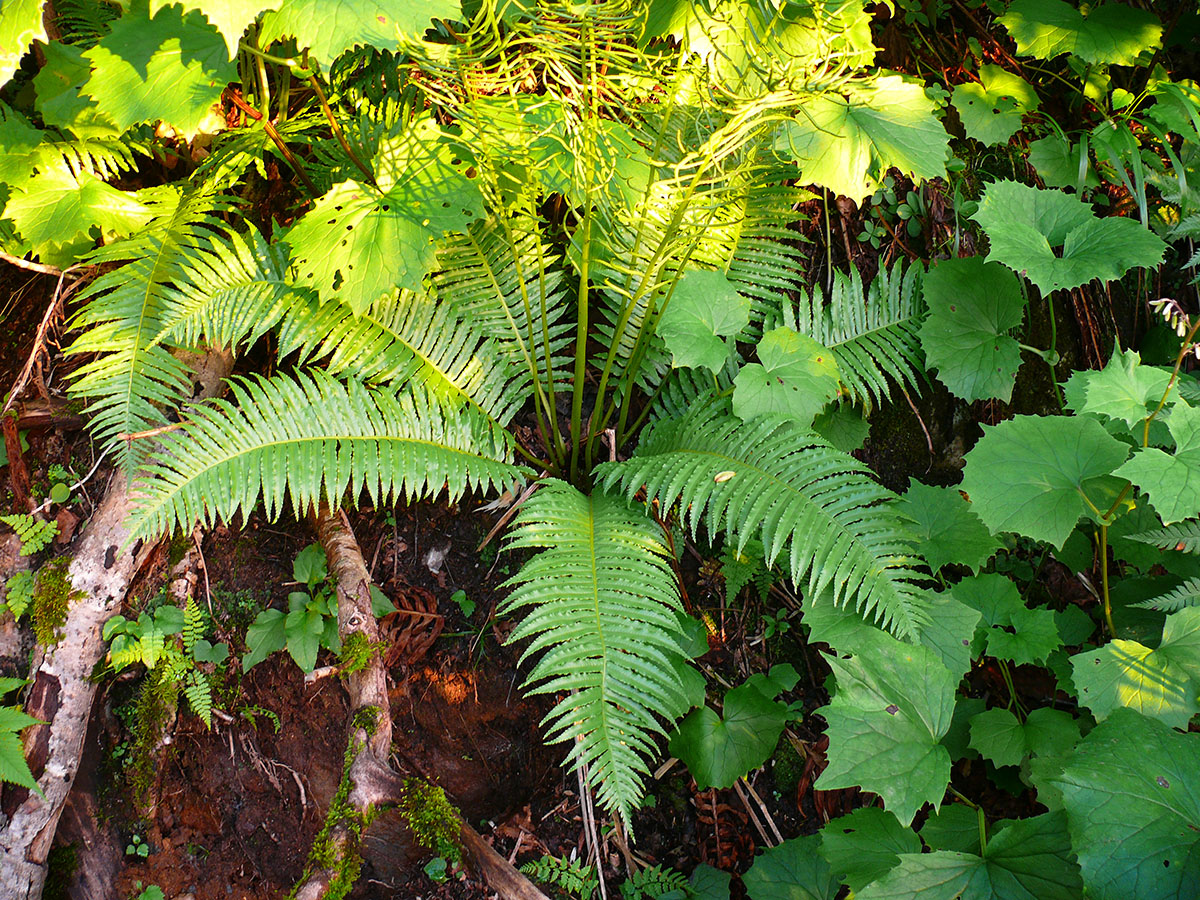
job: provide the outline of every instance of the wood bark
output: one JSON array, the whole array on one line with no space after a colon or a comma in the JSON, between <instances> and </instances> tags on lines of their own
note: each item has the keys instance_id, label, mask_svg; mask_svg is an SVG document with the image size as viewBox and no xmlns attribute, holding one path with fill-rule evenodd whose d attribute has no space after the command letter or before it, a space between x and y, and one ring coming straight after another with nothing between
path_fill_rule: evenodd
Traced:
<instances>
[{"instance_id":1,"label":"wood bark","mask_svg":"<svg viewBox=\"0 0 1200 900\"><path fill-rule=\"evenodd\" d=\"M77 542L68 571L73 597L60 641L54 647L38 647L30 673L32 685L26 711L47 723L29 728L25 736L26 754L44 797L29 791L0 830L0 896L8 900L36 900L40 899L47 872L46 862L59 820L77 773L97 685L91 679L92 670L103 658L107 648L100 635L104 622L119 612L131 582L157 542L139 540L126 547L129 535L124 523L134 507L123 472L114 473L101 503ZM196 373L199 397L213 397L232 364L232 356L216 351L189 359Z\"/></svg>"},{"instance_id":2,"label":"wood bark","mask_svg":"<svg viewBox=\"0 0 1200 900\"><path fill-rule=\"evenodd\" d=\"M352 730L349 739L358 750L348 768L352 784L347 803L350 813L360 819L370 808L397 803L404 793L404 778L390 767L392 728L385 670L379 653L372 653L366 668L346 675L344 680L350 699ZM315 515L315 523L337 590L340 635L344 644L354 633L361 633L372 645L379 642L379 631L371 606L369 571L345 513L322 506ZM464 856L469 868L505 900L548 900L547 896L490 847L476 831L460 820L460 833ZM333 823L329 840L336 860L331 867L310 870L295 892L296 900L324 900L344 861L359 853L362 832L343 816L343 821ZM360 710L374 708L373 731L363 726Z\"/></svg>"}]
</instances>

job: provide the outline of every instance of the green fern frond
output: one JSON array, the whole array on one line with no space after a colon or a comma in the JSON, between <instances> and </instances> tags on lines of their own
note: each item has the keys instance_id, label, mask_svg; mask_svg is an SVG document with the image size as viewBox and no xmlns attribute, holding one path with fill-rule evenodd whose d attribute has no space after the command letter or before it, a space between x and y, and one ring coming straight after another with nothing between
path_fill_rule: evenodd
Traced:
<instances>
[{"instance_id":1,"label":"green fern frond","mask_svg":"<svg viewBox=\"0 0 1200 900\"><path fill-rule=\"evenodd\" d=\"M37 520L32 515L15 513L15 514L0 515L0 521L14 530L20 541L20 552L22 556L30 556L39 552L49 545L58 532L58 522L53 520L45 521Z\"/></svg>"},{"instance_id":2,"label":"green fern frond","mask_svg":"<svg viewBox=\"0 0 1200 900\"><path fill-rule=\"evenodd\" d=\"M678 502L694 533L703 517L711 534L727 529L740 554L752 538L762 540L768 566L781 556L787 560L793 581L807 576L809 596L817 596L828 586L837 605L854 605L902 637L916 637L927 620L927 600L916 582L929 577L916 569L924 563L913 555L902 524L888 502L895 496L875 482L861 463L790 421L765 416L745 423L731 414L726 403L710 403L684 418L663 423L641 442L636 455L626 462L601 464L597 469L606 490L619 483L629 499L644 487L647 502L668 510Z\"/></svg>"},{"instance_id":3,"label":"green fern frond","mask_svg":"<svg viewBox=\"0 0 1200 900\"><path fill-rule=\"evenodd\" d=\"M622 816L626 823L641 797L648 760L657 753L653 735L665 733L660 717L672 721L689 708L676 667L680 662L677 586L658 527L618 498L597 493L590 498L563 482L547 482L521 509L507 547L540 549L508 583L515 589L503 605L504 611L530 610L509 640L532 639L521 658L542 654L526 683L534 693L568 693L547 715L548 741L572 743L566 763L587 765L590 781L604 807Z\"/></svg>"},{"instance_id":4,"label":"green fern frond","mask_svg":"<svg viewBox=\"0 0 1200 900\"><path fill-rule=\"evenodd\" d=\"M204 637L207 629L206 617L193 597L189 597L184 609L184 623L181 635L184 648L190 655L196 642Z\"/></svg>"},{"instance_id":5,"label":"green fern frond","mask_svg":"<svg viewBox=\"0 0 1200 900\"><path fill-rule=\"evenodd\" d=\"M72 44L85 49L93 46L110 31L109 23L119 17L119 7L99 0L58 0L54 5L55 21L61 36L62 43Z\"/></svg>"},{"instance_id":6,"label":"green fern frond","mask_svg":"<svg viewBox=\"0 0 1200 900\"><path fill-rule=\"evenodd\" d=\"M1166 612L1173 612L1187 607L1200 606L1200 577L1193 577L1166 593L1147 600L1131 604L1132 606Z\"/></svg>"},{"instance_id":7,"label":"green fern frond","mask_svg":"<svg viewBox=\"0 0 1200 900\"><path fill-rule=\"evenodd\" d=\"M183 691L193 712L203 721L206 727L211 727L211 714L213 706L211 685L208 679L203 673L193 669L187 673L184 682Z\"/></svg>"},{"instance_id":8,"label":"green fern frond","mask_svg":"<svg viewBox=\"0 0 1200 900\"><path fill-rule=\"evenodd\" d=\"M164 437L163 447L133 489L138 499L129 525L134 536L165 533L176 525L185 526L251 512L261 500L271 518L279 514L288 496L299 515L320 499L336 505L347 491L367 491L376 504L402 493L408 498L432 496L446 490L452 500L468 489L506 488L525 473L508 462L510 448L502 436L470 408L449 412L422 391L397 394L353 381L344 384L320 371L232 382L233 402L222 400L196 408L183 428Z\"/></svg>"},{"instance_id":9,"label":"green fern frond","mask_svg":"<svg viewBox=\"0 0 1200 900\"><path fill-rule=\"evenodd\" d=\"M1151 545L1163 550L1177 550L1189 553L1200 553L1200 519L1188 519L1162 528L1130 535L1128 539Z\"/></svg>"},{"instance_id":10,"label":"green fern frond","mask_svg":"<svg viewBox=\"0 0 1200 900\"><path fill-rule=\"evenodd\" d=\"M785 304L783 323L831 349L837 360L842 382L868 410L886 399L890 391L889 378L901 387L917 387L926 367L917 334L924 311L920 286L923 268L912 264L905 272L899 264L890 271L882 270L865 292L858 271L852 268L849 276L836 271L828 301L819 285L811 293L801 292L794 320L790 318L791 308Z\"/></svg>"},{"instance_id":11,"label":"green fern frond","mask_svg":"<svg viewBox=\"0 0 1200 900\"><path fill-rule=\"evenodd\" d=\"M514 364L546 384L548 370L555 384L566 381L568 360L560 354L570 340L571 322L566 320L567 297L558 260L540 238L533 224L519 218L503 223L492 220L475 224L466 234L448 235L438 255L438 268L432 279L440 300L450 305L458 319L471 322ZM549 363L542 355L549 347Z\"/></svg>"},{"instance_id":12,"label":"green fern frond","mask_svg":"<svg viewBox=\"0 0 1200 900\"><path fill-rule=\"evenodd\" d=\"M521 864L520 871L545 885L555 887L580 900L590 900L598 888L598 878L593 865L584 863L581 859L569 860L544 854L541 858Z\"/></svg>"},{"instance_id":13,"label":"green fern frond","mask_svg":"<svg viewBox=\"0 0 1200 900\"><path fill-rule=\"evenodd\" d=\"M196 348L206 342L214 346L236 349L244 343L249 344L277 324L290 304L306 302L308 291L292 287L287 278L288 255L285 246L270 244L252 227L247 233L230 232L206 236L179 263L179 273L175 283L162 285L161 292L163 309L160 318L161 328L152 343Z\"/></svg>"},{"instance_id":14,"label":"green fern frond","mask_svg":"<svg viewBox=\"0 0 1200 900\"><path fill-rule=\"evenodd\" d=\"M137 163L135 152L145 157L152 155L139 143L114 137L85 137L46 141L38 144L32 155L32 159L39 170L43 171L64 163L76 177L85 172L104 179L110 179L136 169Z\"/></svg>"},{"instance_id":15,"label":"green fern frond","mask_svg":"<svg viewBox=\"0 0 1200 900\"><path fill-rule=\"evenodd\" d=\"M631 872L628 879L621 884L621 897L625 900L656 900L669 894L681 898L689 896L691 892L691 886L686 876L677 870L659 865L654 865L640 871Z\"/></svg>"},{"instance_id":16,"label":"green fern frond","mask_svg":"<svg viewBox=\"0 0 1200 900\"><path fill-rule=\"evenodd\" d=\"M223 230L223 223L212 214L221 204L213 195L200 192L184 195L172 209L155 218L136 236L99 249L89 258L94 264L131 261L102 275L87 288L81 298L88 301L70 324L83 332L66 352L96 355L76 372L72 393L85 399L95 435L110 449L116 450L129 471L146 456L146 442L122 442L116 436L146 430L166 423L163 407L173 408L186 393L188 385L187 369L160 341L180 298L176 286L184 276L184 265L207 246L214 233Z\"/></svg>"},{"instance_id":17,"label":"green fern frond","mask_svg":"<svg viewBox=\"0 0 1200 900\"><path fill-rule=\"evenodd\" d=\"M279 328L279 355L298 351L300 361L322 359L328 373L378 384L388 383L398 388L411 381L421 385L448 406L469 405L487 418L498 430L508 422L528 397L529 378L523 368L516 367L497 349L493 341L482 339L478 328L469 320L453 316L448 305L403 289L377 301L357 316L349 305L335 301L319 303L312 294L287 308Z\"/></svg>"}]
</instances>

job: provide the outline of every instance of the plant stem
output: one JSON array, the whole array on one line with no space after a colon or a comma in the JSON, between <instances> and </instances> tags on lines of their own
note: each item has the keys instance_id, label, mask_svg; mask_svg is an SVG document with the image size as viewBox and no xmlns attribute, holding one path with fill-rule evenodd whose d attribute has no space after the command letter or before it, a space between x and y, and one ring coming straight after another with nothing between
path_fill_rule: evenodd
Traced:
<instances>
[{"instance_id":1,"label":"plant stem","mask_svg":"<svg viewBox=\"0 0 1200 900\"><path fill-rule=\"evenodd\" d=\"M1179 375L1183 360L1189 352L1198 330L1200 330L1200 316L1197 316L1197 321L1192 326L1183 339L1170 379L1161 399L1155 408L1145 420L1143 438L1143 447L1148 446L1150 424L1154 420L1164 407L1171 391Z\"/></svg>"},{"instance_id":2,"label":"plant stem","mask_svg":"<svg viewBox=\"0 0 1200 900\"><path fill-rule=\"evenodd\" d=\"M334 115L332 110L315 74L310 74L307 79L315 93L330 125L333 134L356 167L362 172L371 185L377 187L374 174L362 161L351 147Z\"/></svg>"},{"instance_id":3,"label":"plant stem","mask_svg":"<svg viewBox=\"0 0 1200 900\"><path fill-rule=\"evenodd\" d=\"M987 840L986 817L983 809L980 805L976 807L979 834L980 852L980 857L984 856L986 852Z\"/></svg>"},{"instance_id":4,"label":"plant stem","mask_svg":"<svg viewBox=\"0 0 1200 900\"><path fill-rule=\"evenodd\" d=\"M1101 524L1099 530L1099 552L1100 556L1102 593L1105 621L1111 638L1115 637L1116 633L1112 617L1108 573L1108 545L1107 536L1108 528L1107 524Z\"/></svg>"},{"instance_id":5,"label":"plant stem","mask_svg":"<svg viewBox=\"0 0 1200 900\"><path fill-rule=\"evenodd\" d=\"M239 44L239 48L268 62L284 66L301 78L308 78L313 74L311 70L301 65L293 58L280 57L263 51L242 40Z\"/></svg>"},{"instance_id":6,"label":"plant stem","mask_svg":"<svg viewBox=\"0 0 1200 900\"><path fill-rule=\"evenodd\" d=\"M314 198L319 197L321 193L310 179L303 167L286 144L273 124L231 90L227 90L225 96L241 110L256 120L261 121L264 129L296 174L308 189L310 197Z\"/></svg>"}]
</instances>

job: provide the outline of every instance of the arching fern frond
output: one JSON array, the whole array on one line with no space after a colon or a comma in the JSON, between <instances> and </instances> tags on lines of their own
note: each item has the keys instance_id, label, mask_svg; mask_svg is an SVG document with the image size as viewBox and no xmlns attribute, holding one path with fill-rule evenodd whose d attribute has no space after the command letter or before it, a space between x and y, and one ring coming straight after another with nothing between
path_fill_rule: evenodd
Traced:
<instances>
[{"instance_id":1,"label":"arching fern frond","mask_svg":"<svg viewBox=\"0 0 1200 900\"><path fill-rule=\"evenodd\" d=\"M188 258L200 251L224 224L211 213L221 202L210 193L198 192L185 195L133 237L99 249L89 258L92 263L129 262L98 277L81 296L88 301L70 323L83 333L66 351L72 354L96 354L96 358L79 368L71 392L86 400L94 432L108 449L115 449L129 471L145 456L145 442L120 442L116 436L150 429L167 422L161 407L173 407L184 394L188 383L186 368L159 342L180 298L176 289Z\"/></svg>"},{"instance_id":2,"label":"arching fern frond","mask_svg":"<svg viewBox=\"0 0 1200 900\"><path fill-rule=\"evenodd\" d=\"M912 554L903 525L888 502L895 496L875 482L862 464L791 421L764 416L745 423L731 414L726 403L712 402L683 418L665 422L644 439L635 456L626 462L600 464L598 468L605 490L619 484L628 498L644 488L647 502L666 510L679 503L693 532L703 518L711 534L727 529L740 552L753 537L762 540L768 565L783 556L795 581L807 578L807 595L815 597L828 587L837 605L854 605L902 637L916 637L927 620L925 596L916 581L929 577L916 569L924 563Z\"/></svg>"},{"instance_id":3,"label":"arching fern frond","mask_svg":"<svg viewBox=\"0 0 1200 900\"><path fill-rule=\"evenodd\" d=\"M1200 606L1200 577L1192 577L1170 591L1147 600L1131 604L1134 607L1151 609L1166 612L1174 612L1187 607Z\"/></svg>"},{"instance_id":4,"label":"arching fern frond","mask_svg":"<svg viewBox=\"0 0 1200 900\"><path fill-rule=\"evenodd\" d=\"M882 270L865 292L858 270L852 269L849 276L835 271L832 289L827 300L820 286L800 295L794 321L790 318L791 308L785 301L782 322L831 349L836 357L843 383L869 410L887 398L890 391L889 378L901 387L916 387L926 368L917 333L924 313L920 284L923 267L912 264L905 272L899 264L890 271Z\"/></svg>"},{"instance_id":5,"label":"arching fern frond","mask_svg":"<svg viewBox=\"0 0 1200 900\"><path fill-rule=\"evenodd\" d=\"M508 547L542 549L509 582L515 589L503 606L506 611L530 610L509 640L533 638L522 657L542 653L527 682L533 693L566 693L547 716L549 741L572 743L566 764L587 764L592 786L604 807L628 821L642 794L648 760L657 753L653 735L665 733L660 716L672 721L689 708L676 667L681 659L678 590L657 525L618 498L597 493L589 497L562 482L548 482L521 508Z\"/></svg>"},{"instance_id":6,"label":"arching fern frond","mask_svg":"<svg viewBox=\"0 0 1200 900\"><path fill-rule=\"evenodd\" d=\"M1190 553L1200 553L1200 519L1188 519L1161 528L1129 535L1129 539L1154 546L1164 550L1172 549Z\"/></svg>"},{"instance_id":7,"label":"arching fern frond","mask_svg":"<svg viewBox=\"0 0 1200 900\"><path fill-rule=\"evenodd\" d=\"M91 174L103 179L109 179L134 170L137 164L134 151L148 157L150 153L139 143L114 137L85 137L48 141L44 141L35 148L32 158L38 168L44 171L62 161L77 178L83 173Z\"/></svg>"},{"instance_id":8,"label":"arching fern frond","mask_svg":"<svg viewBox=\"0 0 1200 900\"><path fill-rule=\"evenodd\" d=\"M138 499L129 526L134 537L164 533L175 527L247 514L261 502L271 518L280 514L288 497L298 515L322 499L335 506L349 489L353 495L365 490L376 504L401 494L410 499L437 495L445 489L452 501L467 489L507 488L525 473L508 462L510 449L487 422L467 408L450 413L421 390L398 394L352 381L345 384L318 371L232 382L233 402L221 400L191 409L192 419L179 430L166 435L162 448L133 487Z\"/></svg>"},{"instance_id":9,"label":"arching fern frond","mask_svg":"<svg viewBox=\"0 0 1200 900\"><path fill-rule=\"evenodd\" d=\"M432 278L439 299L451 306L458 318L472 322L513 363L546 383L548 368L555 384L567 380L567 360L559 354L569 341L571 323L565 320L567 301L557 257L552 255L532 224L516 218L504 223L491 220L477 223L465 234L448 234L438 256L438 269ZM543 354L547 345L551 356L549 364Z\"/></svg>"}]
</instances>

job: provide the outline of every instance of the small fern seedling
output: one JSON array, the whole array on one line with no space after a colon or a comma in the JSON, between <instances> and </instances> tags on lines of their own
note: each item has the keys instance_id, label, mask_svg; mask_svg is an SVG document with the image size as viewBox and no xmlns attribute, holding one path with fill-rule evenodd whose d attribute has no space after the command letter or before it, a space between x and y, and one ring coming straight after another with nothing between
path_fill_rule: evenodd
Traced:
<instances>
[{"instance_id":1,"label":"small fern seedling","mask_svg":"<svg viewBox=\"0 0 1200 900\"><path fill-rule=\"evenodd\" d=\"M34 555L44 549L58 533L58 526L56 521L40 521L27 514L11 514L0 516L0 521L9 526L18 536L21 542L21 555L26 556Z\"/></svg>"}]
</instances>

